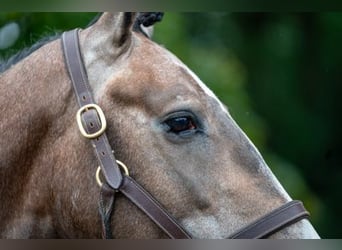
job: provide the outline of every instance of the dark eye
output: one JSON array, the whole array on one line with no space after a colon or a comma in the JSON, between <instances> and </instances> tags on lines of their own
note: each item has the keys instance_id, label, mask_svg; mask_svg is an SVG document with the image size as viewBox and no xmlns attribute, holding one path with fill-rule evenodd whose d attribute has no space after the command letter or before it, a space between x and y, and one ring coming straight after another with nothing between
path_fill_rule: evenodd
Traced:
<instances>
[{"instance_id":1,"label":"dark eye","mask_svg":"<svg viewBox=\"0 0 342 250\"><path fill-rule=\"evenodd\" d=\"M183 116L185 117L178 117L170 118L165 121L165 123L168 127L168 132L171 132L177 134L193 131L197 129L196 123L194 121L191 117Z\"/></svg>"}]
</instances>

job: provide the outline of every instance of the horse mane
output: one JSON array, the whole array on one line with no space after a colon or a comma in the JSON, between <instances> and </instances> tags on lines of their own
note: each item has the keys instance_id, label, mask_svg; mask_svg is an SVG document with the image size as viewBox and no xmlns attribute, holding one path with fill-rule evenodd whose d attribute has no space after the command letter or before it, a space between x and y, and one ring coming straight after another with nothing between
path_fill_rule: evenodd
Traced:
<instances>
[{"instance_id":1,"label":"horse mane","mask_svg":"<svg viewBox=\"0 0 342 250\"><path fill-rule=\"evenodd\" d=\"M25 48L13 55L0 64L0 74L4 72L14 65L30 55L41 47L50 42L60 38L61 34L60 32L53 35L45 37L39 40L34 44L30 47ZM163 17L163 12L139 12L139 13L135 21L134 27L134 31L139 32L146 36L146 37L150 38L150 36L142 29L141 24L145 27L151 26L155 23L161 21ZM100 17L103 13L99 13L92 21L90 21L86 27L93 25Z\"/></svg>"},{"instance_id":2,"label":"horse mane","mask_svg":"<svg viewBox=\"0 0 342 250\"><path fill-rule=\"evenodd\" d=\"M62 35L58 33L51 36L45 37L44 37L30 47L25 48L13 55L8 59L1 63L0 68L0 73L2 73L4 72L12 66L19 62L23 59L27 57L37 50L41 47L50 42L57 39Z\"/></svg>"},{"instance_id":3,"label":"horse mane","mask_svg":"<svg viewBox=\"0 0 342 250\"><path fill-rule=\"evenodd\" d=\"M54 34L49 36L46 36L42 38L35 43L30 47L28 47L24 48L8 58L3 61L0 65L0 74L4 72L14 65L30 55L37 50L46 44L60 38L61 36L61 32L58 32ZM102 13L100 13L94 17L88 24L86 27L88 27L94 24L100 17Z\"/></svg>"}]
</instances>

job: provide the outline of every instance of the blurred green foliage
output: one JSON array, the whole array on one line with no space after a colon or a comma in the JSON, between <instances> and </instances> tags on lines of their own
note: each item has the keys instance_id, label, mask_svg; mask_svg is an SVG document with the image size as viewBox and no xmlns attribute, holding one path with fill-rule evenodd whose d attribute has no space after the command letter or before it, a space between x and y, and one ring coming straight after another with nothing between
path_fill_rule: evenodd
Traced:
<instances>
[{"instance_id":1,"label":"blurred green foliage","mask_svg":"<svg viewBox=\"0 0 342 250\"><path fill-rule=\"evenodd\" d=\"M155 26L154 40L164 45L188 65L219 97L228 107L230 112L237 122L256 145L273 171L293 199L302 199L312 215L312 222L321 236L329 238L338 238L342 236L342 230L339 226L339 213L341 209L339 185L342 180L341 123L341 79L342 51L340 47L342 43L342 14L338 13L219 13L166 13L163 21ZM18 22L20 29L20 37L14 45L5 50L0 50L0 56L4 58L25 46L29 46L43 36L76 27L85 27L97 13L0 13L0 28L10 22Z\"/></svg>"}]
</instances>

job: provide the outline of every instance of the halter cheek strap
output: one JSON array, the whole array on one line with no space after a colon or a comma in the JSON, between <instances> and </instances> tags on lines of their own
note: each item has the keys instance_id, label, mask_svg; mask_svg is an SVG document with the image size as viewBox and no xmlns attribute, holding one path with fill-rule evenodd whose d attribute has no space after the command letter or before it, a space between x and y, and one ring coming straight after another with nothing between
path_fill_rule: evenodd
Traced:
<instances>
[{"instance_id":1,"label":"halter cheek strap","mask_svg":"<svg viewBox=\"0 0 342 250\"><path fill-rule=\"evenodd\" d=\"M191 238L190 234L186 232L168 212L143 188L132 178L126 175L122 175L112 150L105 132L105 119L102 111L100 107L96 105L91 92L79 47L78 33L78 29L63 33L62 38L62 45L66 63L80 109L77 113L77 121L82 135L90 140L99 161L101 170L105 178L106 184L102 185L101 190L100 204L99 204L102 221L103 233L104 238L111 238L112 234L110 228L111 216L114 204L114 197L116 192L121 192L136 205L147 215L171 238Z\"/></svg>"},{"instance_id":2,"label":"halter cheek strap","mask_svg":"<svg viewBox=\"0 0 342 250\"><path fill-rule=\"evenodd\" d=\"M106 128L106 121L103 112L99 106L95 104L91 91L79 48L78 29L63 33L62 38L62 45L66 63L80 109L77 113L77 122L82 135L90 140L100 165L100 168L105 178L105 182L101 187L99 206L99 211L102 223L103 238L112 238L111 223L111 218L113 210L116 192L120 192L125 196L139 208L167 234L170 238L179 239L188 239L193 237L177 222L157 200L131 177L121 172L114 155L105 132ZM300 201L292 201L275 210L234 234L230 238L264 238L304 218L307 218L309 214Z\"/></svg>"}]
</instances>

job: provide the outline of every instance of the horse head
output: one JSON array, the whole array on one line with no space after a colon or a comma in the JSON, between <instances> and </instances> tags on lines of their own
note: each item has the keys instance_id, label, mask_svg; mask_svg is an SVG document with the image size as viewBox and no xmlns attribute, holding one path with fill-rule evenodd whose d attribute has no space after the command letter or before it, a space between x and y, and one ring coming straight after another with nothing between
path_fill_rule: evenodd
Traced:
<instances>
[{"instance_id":1,"label":"horse head","mask_svg":"<svg viewBox=\"0 0 342 250\"><path fill-rule=\"evenodd\" d=\"M81 51L89 82L96 101L103 110L107 120L107 136L117 159L125 163L131 175L165 207L194 238L226 238L237 230L290 201L291 199L271 171L253 144L235 122L227 109L214 94L190 69L168 50L152 41L145 35L134 28L136 15L129 13L104 13L95 23L79 33ZM52 113L42 112L51 120L48 124L55 129L47 129L40 137L50 147L40 147L44 156L38 157L38 151L31 163L39 166L26 183L40 179L37 189L45 190L44 215L35 213L42 228L46 229L43 235L65 237L100 237L101 229L97 208L99 189L94 177L98 163L90 145L80 134L73 118L77 108L69 77L66 71L59 41L54 41L30 56L38 58L35 63L42 63L50 53L54 53L55 69L45 65L37 71L49 69L41 80L52 84L61 83L53 97L64 104L48 105ZM120 238L157 238L166 236L148 217L123 196L117 195L113 217L111 224L114 236ZM315 238L319 237L309 221L303 219L273 234L270 238ZM32 214L38 204L39 192L28 192L30 201L25 202L26 212ZM46 178L39 178L47 171Z\"/></svg>"}]
</instances>

